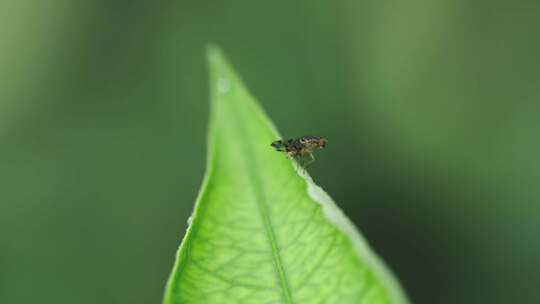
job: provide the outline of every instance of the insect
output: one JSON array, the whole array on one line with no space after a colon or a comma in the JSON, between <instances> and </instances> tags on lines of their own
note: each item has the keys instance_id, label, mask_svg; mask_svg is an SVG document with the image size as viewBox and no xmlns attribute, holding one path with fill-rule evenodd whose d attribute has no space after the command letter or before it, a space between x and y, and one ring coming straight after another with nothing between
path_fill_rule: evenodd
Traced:
<instances>
[{"instance_id":1,"label":"insect","mask_svg":"<svg viewBox=\"0 0 540 304\"><path fill-rule=\"evenodd\" d=\"M289 156L294 158L303 167L305 167L315 160L313 153L316 149L321 149L325 147L327 142L326 138L315 136L303 136L298 138L293 139L279 140L272 142L271 145L273 147L278 151L282 152L286 152Z\"/></svg>"}]
</instances>

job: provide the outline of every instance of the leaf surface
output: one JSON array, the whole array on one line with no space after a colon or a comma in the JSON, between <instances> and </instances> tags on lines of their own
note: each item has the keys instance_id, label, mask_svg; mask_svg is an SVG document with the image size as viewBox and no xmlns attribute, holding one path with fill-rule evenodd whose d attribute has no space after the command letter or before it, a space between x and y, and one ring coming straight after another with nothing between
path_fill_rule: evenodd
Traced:
<instances>
[{"instance_id":1,"label":"leaf surface","mask_svg":"<svg viewBox=\"0 0 540 304\"><path fill-rule=\"evenodd\" d=\"M180 246L172 273L167 284L164 304L193 303L407 303L406 297L391 274L372 252L356 229L321 188L314 184L310 177L291 160L271 147L270 143L280 138L275 128L217 48L210 47L208 53L210 72L211 106L207 171L187 232Z\"/></svg>"}]
</instances>

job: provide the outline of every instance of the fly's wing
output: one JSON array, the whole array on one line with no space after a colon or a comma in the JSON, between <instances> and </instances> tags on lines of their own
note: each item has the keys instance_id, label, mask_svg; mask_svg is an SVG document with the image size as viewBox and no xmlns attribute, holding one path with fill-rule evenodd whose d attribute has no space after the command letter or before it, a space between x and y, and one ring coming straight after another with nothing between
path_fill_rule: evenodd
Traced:
<instances>
[{"instance_id":1,"label":"fly's wing","mask_svg":"<svg viewBox=\"0 0 540 304\"><path fill-rule=\"evenodd\" d=\"M287 150L287 146L282 142L284 141L279 140L272 143L271 142L271 146L275 148L276 150L282 152L286 152Z\"/></svg>"}]
</instances>

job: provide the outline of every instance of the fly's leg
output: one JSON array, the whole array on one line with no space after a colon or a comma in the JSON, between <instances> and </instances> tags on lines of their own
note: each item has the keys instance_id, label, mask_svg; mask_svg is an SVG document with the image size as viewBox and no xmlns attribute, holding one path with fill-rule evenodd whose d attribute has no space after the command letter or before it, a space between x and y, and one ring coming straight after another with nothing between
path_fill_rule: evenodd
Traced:
<instances>
[{"instance_id":1,"label":"fly's leg","mask_svg":"<svg viewBox=\"0 0 540 304\"><path fill-rule=\"evenodd\" d=\"M313 154L312 153L308 153L309 158L307 159L306 159L303 157L305 160L303 164L304 169L305 168L309 165L315 161L315 158Z\"/></svg>"},{"instance_id":2,"label":"fly's leg","mask_svg":"<svg viewBox=\"0 0 540 304\"><path fill-rule=\"evenodd\" d=\"M314 158L312 154L298 154L300 155L296 155L294 159L295 159L298 165L298 170L299 170L304 173L306 172L306 170L307 166L311 164L314 160Z\"/></svg>"},{"instance_id":3,"label":"fly's leg","mask_svg":"<svg viewBox=\"0 0 540 304\"><path fill-rule=\"evenodd\" d=\"M303 156L301 155L296 155L292 156L292 158L296 163L297 165L297 170L304 170L305 168L305 160Z\"/></svg>"},{"instance_id":4,"label":"fly's leg","mask_svg":"<svg viewBox=\"0 0 540 304\"><path fill-rule=\"evenodd\" d=\"M299 165L301 169L305 168L305 158L301 155L300 155L296 158Z\"/></svg>"},{"instance_id":5,"label":"fly's leg","mask_svg":"<svg viewBox=\"0 0 540 304\"><path fill-rule=\"evenodd\" d=\"M300 156L292 152L288 152L287 155L289 158L298 164L302 163L301 162Z\"/></svg>"},{"instance_id":6,"label":"fly's leg","mask_svg":"<svg viewBox=\"0 0 540 304\"><path fill-rule=\"evenodd\" d=\"M311 153L309 153L310 159L310 160L308 164L310 164L314 162L315 160L315 158L313 154Z\"/></svg>"}]
</instances>

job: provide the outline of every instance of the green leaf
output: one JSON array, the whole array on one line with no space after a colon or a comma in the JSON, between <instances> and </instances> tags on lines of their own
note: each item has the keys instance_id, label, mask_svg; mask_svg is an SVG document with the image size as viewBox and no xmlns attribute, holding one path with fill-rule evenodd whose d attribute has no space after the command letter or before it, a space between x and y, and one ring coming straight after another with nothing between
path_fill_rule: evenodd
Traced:
<instances>
[{"instance_id":1,"label":"green leaf","mask_svg":"<svg viewBox=\"0 0 540 304\"><path fill-rule=\"evenodd\" d=\"M280 137L275 128L217 48L210 47L208 53L210 70L211 104L207 172L189 227L178 252L176 262L166 288L164 303L396 303L407 303L406 297L391 274L373 253L356 229L321 188L314 184L311 178L284 154L275 151L269 144Z\"/></svg>"}]
</instances>

